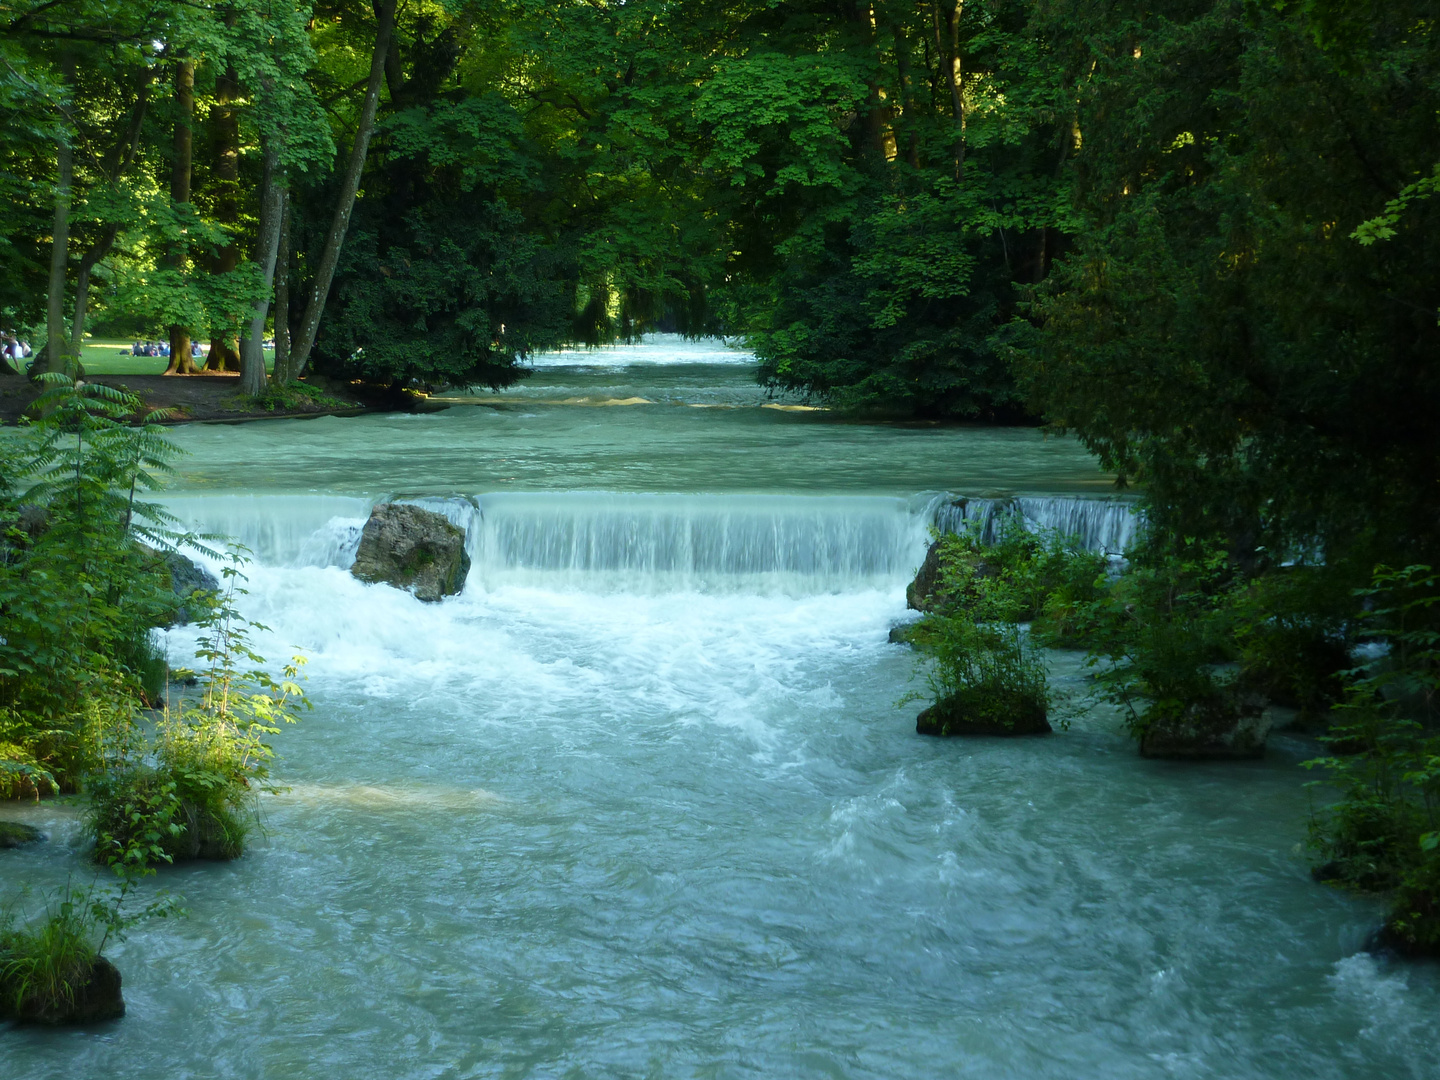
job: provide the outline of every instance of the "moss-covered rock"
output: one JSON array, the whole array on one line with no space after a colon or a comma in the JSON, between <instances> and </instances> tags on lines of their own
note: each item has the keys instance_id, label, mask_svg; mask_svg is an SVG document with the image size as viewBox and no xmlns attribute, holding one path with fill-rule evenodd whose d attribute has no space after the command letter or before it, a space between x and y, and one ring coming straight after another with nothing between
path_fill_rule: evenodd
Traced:
<instances>
[{"instance_id":1,"label":"moss-covered rock","mask_svg":"<svg viewBox=\"0 0 1440 1080\"><path fill-rule=\"evenodd\" d=\"M160 572L182 604L175 614L172 625L188 625L220 590L220 583L211 572L178 551L156 549L142 543L139 547Z\"/></svg>"},{"instance_id":2,"label":"moss-covered rock","mask_svg":"<svg viewBox=\"0 0 1440 1080\"><path fill-rule=\"evenodd\" d=\"M0 1018L45 1025L79 1025L96 1023L121 1018L125 1013L121 974L110 961L101 956L94 956L67 978L62 993L44 993L36 989L15 987L8 978L0 976Z\"/></svg>"},{"instance_id":3,"label":"moss-covered rock","mask_svg":"<svg viewBox=\"0 0 1440 1080\"><path fill-rule=\"evenodd\" d=\"M1175 708L1153 707L1147 716L1140 740L1140 754L1148 758L1202 760L1251 759L1263 756L1270 727L1263 698L1226 689L1184 706Z\"/></svg>"},{"instance_id":4,"label":"moss-covered rock","mask_svg":"<svg viewBox=\"0 0 1440 1080\"><path fill-rule=\"evenodd\" d=\"M45 840L45 835L38 829L24 823L0 820L0 849L15 848Z\"/></svg>"},{"instance_id":5,"label":"moss-covered rock","mask_svg":"<svg viewBox=\"0 0 1440 1080\"><path fill-rule=\"evenodd\" d=\"M470 562L465 546L465 533L440 514L413 505L381 503L375 506L364 528L359 549L351 572L357 579L371 583L384 583L409 591L422 601L436 602L463 589Z\"/></svg>"},{"instance_id":6,"label":"moss-covered rock","mask_svg":"<svg viewBox=\"0 0 1440 1080\"><path fill-rule=\"evenodd\" d=\"M954 699L942 699L921 712L917 718L917 733L938 736L974 735L979 736L1012 736L1046 734L1053 730L1048 721L1046 702L1029 696L1017 694L990 698L984 701L963 703Z\"/></svg>"}]
</instances>

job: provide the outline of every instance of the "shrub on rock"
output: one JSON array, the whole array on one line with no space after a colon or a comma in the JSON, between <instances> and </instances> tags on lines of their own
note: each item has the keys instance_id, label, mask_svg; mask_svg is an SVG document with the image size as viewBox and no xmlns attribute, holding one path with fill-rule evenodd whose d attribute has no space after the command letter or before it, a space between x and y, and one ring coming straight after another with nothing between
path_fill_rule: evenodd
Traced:
<instances>
[{"instance_id":1,"label":"shrub on rock","mask_svg":"<svg viewBox=\"0 0 1440 1080\"><path fill-rule=\"evenodd\" d=\"M917 717L917 733L936 735L1019 735L1051 732L1048 716L1049 696L1044 667L1026 632L1014 623L1002 621L973 622L964 615L953 617L930 615L920 624L921 634L912 639L930 663L926 674L935 702Z\"/></svg>"}]
</instances>

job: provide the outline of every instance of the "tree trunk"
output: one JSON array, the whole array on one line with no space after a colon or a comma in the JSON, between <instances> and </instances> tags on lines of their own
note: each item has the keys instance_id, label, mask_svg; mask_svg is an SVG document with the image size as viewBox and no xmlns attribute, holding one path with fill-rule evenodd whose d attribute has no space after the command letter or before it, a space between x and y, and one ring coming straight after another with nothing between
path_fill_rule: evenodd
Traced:
<instances>
[{"instance_id":1,"label":"tree trunk","mask_svg":"<svg viewBox=\"0 0 1440 1080\"><path fill-rule=\"evenodd\" d=\"M73 175L73 146L71 141L76 135L72 132L57 146L57 183L54 194L54 209L52 233L52 247L47 299L47 342L45 356L33 367L36 372L74 370L67 362L67 346L64 315L64 303L68 255L69 214L72 195ZM64 52L60 61L63 81L67 87L73 86L75 77L75 61L73 53Z\"/></svg>"},{"instance_id":2,"label":"tree trunk","mask_svg":"<svg viewBox=\"0 0 1440 1080\"><path fill-rule=\"evenodd\" d=\"M74 315L72 322L70 350L74 356L80 357L83 343L91 271L110 253L121 229L120 223L112 223L106 227L100 238L85 251L80 260L77 276ZM117 141L106 163L107 179L113 183L119 180L133 162L137 153L148 103L149 84L154 75L147 72L140 84L128 127L121 139Z\"/></svg>"},{"instance_id":3,"label":"tree trunk","mask_svg":"<svg viewBox=\"0 0 1440 1080\"><path fill-rule=\"evenodd\" d=\"M963 95L963 67L959 44L960 23L963 12L963 0L953 0L946 12L949 52L947 70L947 79L952 99L953 114L956 128L956 138L954 151L955 169L955 178L959 183L964 181L966 116Z\"/></svg>"},{"instance_id":4,"label":"tree trunk","mask_svg":"<svg viewBox=\"0 0 1440 1080\"><path fill-rule=\"evenodd\" d=\"M347 229L374 125L379 93L384 76L385 63L393 33L396 0L382 0L377 7L377 35L363 108L354 143L338 198L334 217L319 261L289 367L295 378L302 375L308 363Z\"/></svg>"},{"instance_id":5,"label":"tree trunk","mask_svg":"<svg viewBox=\"0 0 1440 1080\"><path fill-rule=\"evenodd\" d=\"M282 217L275 275L275 308L274 312L275 346L272 385L278 388L286 386L291 382L290 367L290 298L289 279L291 208L288 190L282 190Z\"/></svg>"},{"instance_id":6,"label":"tree trunk","mask_svg":"<svg viewBox=\"0 0 1440 1080\"><path fill-rule=\"evenodd\" d=\"M87 250L81 258L77 274L74 311L70 343L70 353L78 359L83 345L90 276L93 269L111 250L120 230L120 224L111 224L100 239Z\"/></svg>"},{"instance_id":7,"label":"tree trunk","mask_svg":"<svg viewBox=\"0 0 1440 1080\"><path fill-rule=\"evenodd\" d=\"M170 200L176 205L189 203L193 152L194 61L182 59L176 66L174 80L178 114L174 129ZM165 374L195 374L195 368L191 355L190 328L171 324L169 331L171 357ZM185 244L181 241L176 243L167 257L167 262L172 269L183 271L186 260Z\"/></svg>"},{"instance_id":8,"label":"tree trunk","mask_svg":"<svg viewBox=\"0 0 1440 1080\"><path fill-rule=\"evenodd\" d=\"M909 43L901 26L897 21L892 28L897 71L897 91L900 107L900 113L906 141L906 160L912 169L920 169L919 145L911 82L909 59Z\"/></svg>"},{"instance_id":9,"label":"tree trunk","mask_svg":"<svg viewBox=\"0 0 1440 1080\"><path fill-rule=\"evenodd\" d=\"M255 305L245 333L240 342L241 378L241 393L253 397L262 395L267 387L263 350L263 339L271 289L275 272L285 205L284 181L279 162L279 139L272 136L264 141L264 172L255 260L261 267L264 285L260 298Z\"/></svg>"},{"instance_id":10,"label":"tree trunk","mask_svg":"<svg viewBox=\"0 0 1440 1080\"><path fill-rule=\"evenodd\" d=\"M216 104L210 113L215 142L215 156L213 171L216 182L214 197L214 218L220 224L232 228L238 225L239 193L238 159L239 155L239 118L235 101L241 95L237 74L232 64L216 78L215 93ZM206 371L240 371L240 358L231 336L212 333L210 348ZM214 275L228 274L237 268L240 258L239 246L232 237L224 246L218 249L210 261L210 272Z\"/></svg>"},{"instance_id":11,"label":"tree trunk","mask_svg":"<svg viewBox=\"0 0 1440 1080\"><path fill-rule=\"evenodd\" d=\"M882 101L879 74L881 69L870 3L857 3L850 10L851 18L859 36L863 38L874 54L875 64L866 75L867 96L857 138L851 138L861 158L873 170L881 169L885 165L886 157L884 141L885 111Z\"/></svg>"}]
</instances>

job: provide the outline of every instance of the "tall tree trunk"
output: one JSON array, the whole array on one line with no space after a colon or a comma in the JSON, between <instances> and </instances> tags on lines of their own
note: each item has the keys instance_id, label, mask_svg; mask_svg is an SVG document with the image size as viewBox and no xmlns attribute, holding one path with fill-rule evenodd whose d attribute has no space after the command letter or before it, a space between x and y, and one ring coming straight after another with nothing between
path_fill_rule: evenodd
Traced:
<instances>
[{"instance_id":1,"label":"tall tree trunk","mask_svg":"<svg viewBox=\"0 0 1440 1080\"><path fill-rule=\"evenodd\" d=\"M963 182L965 169L966 116L963 95L963 66L959 43L960 22L963 14L963 0L953 0L946 11L949 51L947 69L947 79L951 94L954 120L956 128L956 138L954 146L955 176L957 182Z\"/></svg>"},{"instance_id":2,"label":"tall tree trunk","mask_svg":"<svg viewBox=\"0 0 1440 1080\"><path fill-rule=\"evenodd\" d=\"M238 224L239 200L239 117L235 101L241 95L237 74L232 64L216 77L215 94L216 104L210 114L215 146L213 173L216 183L214 203L214 219L221 224L233 228ZM206 371L240 371L240 358L232 336L212 333ZM216 275L227 274L235 270L240 260L239 246L233 239L217 250L210 262L210 273ZM233 14L227 22L233 24Z\"/></svg>"},{"instance_id":3,"label":"tall tree trunk","mask_svg":"<svg viewBox=\"0 0 1440 1080\"><path fill-rule=\"evenodd\" d=\"M874 55L874 65L866 75L867 95L856 148L872 169L879 170L885 165L886 157L884 141L885 109L882 101L879 74L882 69L871 8L868 1L854 4L850 10L853 24Z\"/></svg>"},{"instance_id":4,"label":"tall tree trunk","mask_svg":"<svg viewBox=\"0 0 1440 1080\"><path fill-rule=\"evenodd\" d=\"M265 393L266 377L263 350L263 339L271 289L275 272L285 205L284 180L279 161L279 137L273 136L264 140L264 171L255 261L261 266L264 283L261 298L257 301L245 332L240 341L241 393L254 397Z\"/></svg>"},{"instance_id":5,"label":"tall tree trunk","mask_svg":"<svg viewBox=\"0 0 1440 1080\"><path fill-rule=\"evenodd\" d=\"M93 270L110 252L120 232L120 224L112 223L81 257L77 274L74 314L72 321L70 350L77 358L83 345L90 277ZM133 162L137 153L148 103L149 87L154 72L146 71L142 78L126 131L114 146L104 166L107 179L113 183L121 178Z\"/></svg>"},{"instance_id":6,"label":"tall tree trunk","mask_svg":"<svg viewBox=\"0 0 1440 1080\"><path fill-rule=\"evenodd\" d=\"M52 232L52 247L47 299L47 339L46 352L41 362L34 365L34 371L73 371L72 363L67 363L68 351L65 329L64 306L68 256L69 220L73 180L73 139L76 135L71 131L57 146L57 183L54 194L54 210ZM68 87L73 87L75 76L75 61L73 53L67 51L61 54L60 63L63 82Z\"/></svg>"},{"instance_id":7,"label":"tall tree trunk","mask_svg":"<svg viewBox=\"0 0 1440 1080\"><path fill-rule=\"evenodd\" d=\"M374 126L380 88L384 77L385 63L393 34L396 0L381 0L376 8L377 34L361 117L338 199L333 220L319 261L289 367L294 378L302 375L309 360L352 211Z\"/></svg>"},{"instance_id":8,"label":"tall tree trunk","mask_svg":"<svg viewBox=\"0 0 1440 1080\"><path fill-rule=\"evenodd\" d=\"M77 272L74 307L70 343L70 353L77 358L81 355L88 302L88 293L91 273L96 265L108 255L120 231L120 224L112 224L106 228L105 233L82 255Z\"/></svg>"},{"instance_id":9,"label":"tall tree trunk","mask_svg":"<svg viewBox=\"0 0 1440 1080\"><path fill-rule=\"evenodd\" d=\"M193 153L194 65L193 60L181 60L176 66L174 75L175 95L178 115L174 126L170 200L176 205L189 204ZM196 371L191 355L190 328L176 324L169 327L170 361L165 374L192 374ZM178 241L167 256L167 262L172 269L183 271L187 255L183 241Z\"/></svg>"},{"instance_id":10,"label":"tall tree trunk","mask_svg":"<svg viewBox=\"0 0 1440 1080\"><path fill-rule=\"evenodd\" d=\"M289 278L291 214L289 189L281 191L283 200L280 237L275 274L275 308L274 312L275 346L272 385L278 388L288 385L291 380L290 369L290 299Z\"/></svg>"},{"instance_id":11,"label":"tall tree trunk","mask_svg":"<svg viewBox=\"0 0 1440 1080\"><path fill-rule=\"evenodd\" d=\"M897 72L897 91L906 144L905 157L912 169L919 170L919 143L911 82L909 58L909 43L901 25L897 22L892 26Z\"/></svg>"}]
</instances>

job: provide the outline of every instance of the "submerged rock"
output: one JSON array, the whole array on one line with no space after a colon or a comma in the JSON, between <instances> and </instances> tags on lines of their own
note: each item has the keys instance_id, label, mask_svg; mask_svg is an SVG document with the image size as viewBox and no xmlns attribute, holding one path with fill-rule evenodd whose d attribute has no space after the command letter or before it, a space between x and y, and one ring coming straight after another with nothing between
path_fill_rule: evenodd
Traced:
<instances>
[{"instance_id":1,"label":"submerged rock","mask_svg":"<svg viewBox=\"0 0 1440 1080\"><path fill-rule=\"evenodd\" d=\"M364 527L358 552L351 573L361 581L388 584L411 592L422 601L437 602L445 596L461 593L469 567L469 558L465 548L465 533L440 514L409 504L377 504Z\"/></svg>"},{"instance_id":2,"label":"submerged rock","mask_svg":"<svg viewBox=\"0 0 1440 1080\"><path fill-rule=\"evenodd\" d=\"M108 959L98 956L70 982L73 994L68 1000L31 993L23 995L18 1002L7 980L0 980L0 1018L14 1019L21 1022L51 1025L88 1024L120 1018L125 1014L121 974Z\"/></svg>"},{"instance_id":3,"label":"submerged rock","mask_svg":"<svg viewBox=\"0 0 1440 1080\"><path fill-rule=\"evenodd\" d=\"M918 734L941 736L973 735L978 736L1015 736L1045 734L1052 732L1044 702L1026 697L1017 696L1011 700L990 703L982 709L968 708L957 702L942 699L921 712L917 718L916 730Z\"/></svg>"},{"instance_id":4,"label":"submerged rock","mask_svg":"<svg viewBox=\"0 0 1440 1080\"><path fill-rule=\"evenodd\" d=\"M46 839L45 834L38 829L24 823L8 821L0 821L0 849L13 848L40 842Z\"/></svg>"},{"instance_id":5,"label":"submerged rock","mask_svg":"<svg viewBox=\"0 0 1440 1080\"><path fill-rule=\"evenodd\" d=\"M1232 693L1221 693L1207 700L1190 704L1177 715L1163 715L1150 721L1140 741L1140 756L1150 758L1204 760L1251 759L1263 756L1272 720L1265 710L1266 700L1255 695Z\"/></svg>"}]
</instances>

